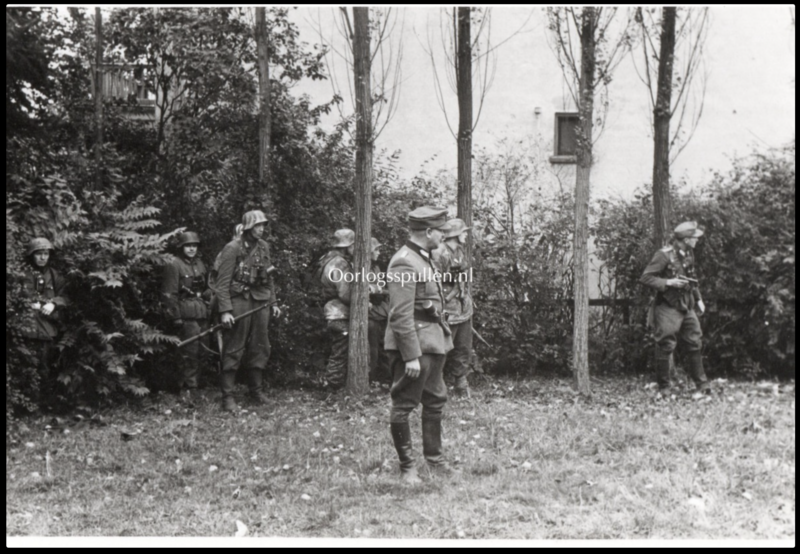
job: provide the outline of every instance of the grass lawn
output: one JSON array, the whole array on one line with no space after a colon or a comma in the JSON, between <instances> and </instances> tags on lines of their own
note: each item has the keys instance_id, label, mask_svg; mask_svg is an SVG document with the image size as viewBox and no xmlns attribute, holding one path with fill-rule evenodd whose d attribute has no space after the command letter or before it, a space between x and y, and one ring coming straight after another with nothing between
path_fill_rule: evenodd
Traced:
<instances>
[{"instance_id":1,"label":"grass lawn","mask_svg":"<svg viewBox=\"0 0 800 554\"><path fill-rule=\"evenodd\" d=\"M24 420L19 441L7 446L6 536L234 536L237 530L250 536L291 537L533 539L627 539L728 538L795 539L795 385L715 383L715 397L695 399L690 392L668 399L657 399L642 380L613 380L596 383L592 401L577 398L565 381L496 381L480 384L472 399L448 401L444 426L445 453L461 471L457 476L409 487L398 483L399 469L389 433L389 395L376 389L359 401L316 391L270 390L272 404L255 408L241 398L242 411L233 417L219 411L216 391L205 391L208 398L192 409L169 394L157 395L147 407L128 407L71 417L38 416ZM418 409L412 420L415 450L421 459L421 433Z\"/></svg>"}]
</instances>

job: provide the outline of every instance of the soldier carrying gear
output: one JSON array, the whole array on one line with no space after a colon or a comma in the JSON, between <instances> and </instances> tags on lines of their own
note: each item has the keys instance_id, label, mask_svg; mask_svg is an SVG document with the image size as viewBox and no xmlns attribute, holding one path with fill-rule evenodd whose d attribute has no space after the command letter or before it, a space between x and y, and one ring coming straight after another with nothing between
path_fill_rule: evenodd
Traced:
<instances>
[{"instance_id":1,"label":"soldier carrying gear","mask_svg":"<svg viewBox=\"0 0 800 554\"><path fill-rule=\"evenodd\" d=\"M454 390L459 395L469 397L470 393L467 377L470 371L470 362L473 350L472 345L473 328L472 324L473 304L469 289L470 264L465 246L470 229L461 218L454 218L448 221L449 230L445 235L444 243L432 253L443 274L442 282L446 301L445 310L448 314L448 321L453 334L454 349L448 354L444 369L445 378L452 375L455 382Z\"/></svg>"},{"instance_id":2,"label":"soldier carrying gear","mask_svg":"<svg viewBox=\"0 0 800 554\"><path fill-rule=\"evenodd\" d=\"M176 334L182 341L197 335L208 327L208 313L207 302L210 298L211 291L208 285L208 272L203 262L198 256L198 248L201 242L197 232L184 232L179 235L177 242L178 254L164 268L161 291L162 293L165 316ZM179 376L178 380L182 398L190 403L197 394L199 370L202 349L201 340L188 345L180 351Z\"/></svg>"},{"instance_id":3,"label":"soldier carrying gear","mask_svg":"<svg viewBox=\"0 0 800 554\"><path fill-rule=\"evenodd\" d=\"M656 345L656 371L659 388L664 392L670 388L670 359L679 340L687 354L686 364L690 375L699 390L703 392L711 391L704 371L702 357L702 332L698 316L704 314L705 308L698 288L687 279L695 280L695 263L693 250L703 233L694 221L681 223L675 229L672 243L656 252L640 279L640 283L657 291L652 308L652 320Z\"/></svg>"},{"instance_id":4,"label":"soldier carrying gear","mask_svg":"<svg viewBox=\"0 0 800 554\"><path fill-rule=\"evenodd\" d=\"M429 311L442 314L445 302L441 284L435 276L437 271L432 262L431 253L441 242L448 231L447 211L443 208L421 207L408 214L410 238L391 259L387 273L387 280L390 297L390 307L384 345L389 354L393 377L391 392L392 404L390 420L392 438L399 457L402 479L409 483L419 482L412 450L411 433L408 421L410 412L422 402L422 420L423 452L429 470L444 473L451 471L442 454L441 420L443 408L447 400L447 391L442 375L446 355L454 346L446 325L430 316Z\"/></svg>"},{"instance_id":5,"label":"soldier carrying gear","mask_svg":"<svg viewBox=\"0 0 800 554\"><path fill-rule=\"evenodd\" d=\"M55 341L60 333L58 325L62 309L70 303L64 293L65 281L59 272L51 267L52 254L54 247L48 239L41 237L30 240L26 247L26 260L29 265L22 278L21 285L21 295L28 303L30 309L25 311L21 315L22 320L18 326L14 326L15 334L23 340L28 349L35 357L41 381L38 393L49 388L52 383L52 366L58 356L58 350L55 346Z\"/></svg>"},{"instance_id":6,"label":"soldier carrying gear","mask_svg":"<svg viewBox=\"0 0 800 554\"><path fill-rule=\"evenodd\" d=\"M334 234L331 249L318 260L315 276L322 284L326 302L324 309L328 332L332 341L331 351L325 374L325 381L330 388L338 389L344 386L346 380L348 361L350 304L352 288L352 258L354 250L355 234L351 229L338 229Z\"/></svg>"},{"instance_id":7,"label":"soldier carrying gear","mask_svg":"<svg viewBox=\"0 0 800 554\"><path fill-rule=\"evenodd\" d=\"M242 235L228 243L219 254L215 290L220 322L224 325L221 370L222 408L226 411L234 411L237 407L233 397L237 369L241 365L247 370L250 397L259 405L269 401L263 393L263 372L266 368L270 352L268 333L270 317L280 317L272 275L273 271L268 243L263 238L267 218L259 209L244 213L242 224ZM271 309L255 311L251 317L235 320L238 316L267 303Z\"/></svg>"}]
</instances>

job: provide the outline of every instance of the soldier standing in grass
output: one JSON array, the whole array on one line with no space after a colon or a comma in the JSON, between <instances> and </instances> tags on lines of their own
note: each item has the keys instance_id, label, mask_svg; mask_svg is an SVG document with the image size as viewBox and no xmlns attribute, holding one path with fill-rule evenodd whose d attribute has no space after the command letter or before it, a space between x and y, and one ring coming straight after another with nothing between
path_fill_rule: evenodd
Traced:
<instances>
[{"instance_id":1,"label":"soldier standing in grass","mask_svg":"<svg viewBox=\"0 0 800 554\"><path fill-rule=\"evenodd\" d=\"M448 314L448 322L451 328L454 347L447 357L443 372L446 378L452 375L456 395L470 397L470 392L467 377L470 370L470 360L472 353L472 339L473 329L472 325L473 305L468 282L470 265L465 246L470 229L461 218L453 218L447 222L450 229L446 234L444 241L434 252L434 257L443 273L443 290L446 302L445 310Z\"/></svg>"},{"instance_id":2,"label":"soldier standing in grass","mask_svg":"<svg viewBox=\"0 0 800 554\"><path fill-rule=\"evenodd\" d=\"M164 299L165 315L171 327L182 341L202 333L208 326L208 310L206 302L210 299L211 291L208 287L208 272L203 262L198 256L198 248L201 241L196 232L186 232L179 235L177 245L180 253L164 268L161 291ZM201 339L193 342L180 349L179 385L181 390L181 398L190 402L197 395L199 368L201 357Z\"/></svg>"},{"instance_id":3,"label":"soldier standing in grass","mask_svg":"<svg viewBox=\"0 0 800 554\"><path fill-rule=\"evenodd\" d=\"M322 284L325 297L327 301L324 307L324 313L332 345L325 375L326 386L335 390L342 388L345 384L348 366L349 330L350 306L353 277L352 257L354 250L355 234L351 229L338 229L334 234L331 250L321 257L317 263L316 277Z\"/></svg>"},{"instance_id":4,"label":"soldier standing in grass","mask_svg":"<svg viewBox=\"0 0 800 554\"><path fill-rule=\"evenodd\" d=\"M40 237L31 240L26 247L26 260L30 267L23 275L21 296L26 299L29 308L23 315L23 320L17 330L35 357L40 378L39 392L47 390L50 384L52 369L57 353L55 341L59 334L57 322L60 316L60 312L69 301L63 296L65 281L58 271L52 268L50 264L54 247L48 239ZM47 395L38 394L40 398Z\"/></svg>"},{"instance_id":5,"label":"soldier standing in grass","mask_svg":"<svg viewBox=\"0 0 800 554\"><path fill-rule=\"evenodd\" d=\"M280 312L277 303L272 273L275 269L272 265L268 243L263 239L267 218L261 210L254 210L244 214L242 224L243 234L226 245L219 256L215 287L217 307L224 328L221 373L222 407L224 411L234 411L237 407L233 397L237 369L241 366L246 369L250 397L258 404L266 404L267 398L263 391L263 375L270 353L268 333L270 317L280 317ZM255 312L250 316L234 321L241 314L255 309L266 304L270 307Z\"/></svg>"},{"instance_id":6,"label":"soldier standing in grass","mask_svg":"<svg viewBox=\"0 0 800 554\"><path fill-rule=\"evenodd\" d=\"M387 280L390 298L390 307L384 345L389 354L393 378L391 393L392 403L390 422L392 438L400 460L402 480L409 483L419 482L412 450L411 434L408 418L417 405L422 404L423 453L429 470L448 474L451 470L442 456L442 411L447 399L447 392L442 373L446 355L453 347L451 335L444 316L444 298L439 274L432 263L431 253L441 242L448 231L447 212L445 208L421 207L409 213L408 220L410 239L393 255L387 271Z\"/></svg>"},{"instance_id":7,"label":"soldier standing in grass","mask_svg":"<svg viewBox=\"0 0 800 554\"><path fill-rule=\"evenodd\" d=\"M657 290L651 311L656 345L655 359L657 379L660 391L664 393L670 388L670 359L679 340L685 350L687 358L686 363L689 374L701 392L710 392L710 386L704 371L702 357L702 332L698 316L704 314L705 308L695 277L695 263L693 251L699 239L705 233L697 227L697 222L683 222L675 228L673 242L656 252L640 279L641 284Z\"/></svg>"},{"instance_id":8,"label":"soldier standing in grass","mask_svg":"<svg viewBox=\"0 0 800 554\"><path fill-rule=\"evenodd\" d=\"M368 330L370 353L370 367L369 378L371 382L391 383L391 376L384 344L384 338L386 330L389 307L388 295L385 291L384 283L378 282L377 278L381 273L377 263L380 252L381 243L375 238L371 237L371 257L372 263L371 270L376 279L376 283L370 283L370 301Z\"/></svg>"}]
</instances>

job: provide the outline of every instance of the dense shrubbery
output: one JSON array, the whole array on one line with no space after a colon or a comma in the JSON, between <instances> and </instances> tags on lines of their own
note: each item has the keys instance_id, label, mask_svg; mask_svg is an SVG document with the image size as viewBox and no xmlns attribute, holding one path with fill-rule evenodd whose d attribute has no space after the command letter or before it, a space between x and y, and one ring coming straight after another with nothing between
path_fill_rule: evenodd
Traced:
<instances>
[{"instance_id":1,"label":"dense shrubbery","mask_svg":"<svg viewBox=\"0 0 800 554\"><path fill-rule=\"evenodd\" d=\"M793 377L795 361L794 344L795 322L795 149L793 145L784 149L737 160L730 174L716 176L712 182L691 193L674 192L674 221L697 220L706 232L696 251L701 288L709 311L703 318L705 352L710 375L715 376L732 375ZM638 306L633 310L631 326L617 325L608 329L602 339L609 351L625 352L629 359L639 361L630 368L639 372L648 357L645 323L645 312L651 293L637 283L642 270L651 257L652 201L650 193L642 192L631 202L600 202L596 229L598 255L615 278L609 287L609 294L621 298L633 298Z\"/></svg>"}]
</instances>

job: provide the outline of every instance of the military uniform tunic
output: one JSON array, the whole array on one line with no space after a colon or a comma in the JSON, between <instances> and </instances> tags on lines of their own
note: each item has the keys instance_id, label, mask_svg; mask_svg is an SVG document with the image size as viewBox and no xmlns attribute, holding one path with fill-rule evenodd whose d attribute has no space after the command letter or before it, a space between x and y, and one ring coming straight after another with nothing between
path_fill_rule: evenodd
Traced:
<instances>
[{"instance_id":1,"label":"military uniform tunic","mask_svg":"<svg viewBox=\"0 0 800 554\"><path fill-rule=\"evenodd\" d=\"M227 243L218 257L219 264L215 288L219 314L230 312L235 317L265 304L277 305L272 278L266 272L272 266L268 243L262 239L254 240L245 236ZM270 309L266 308L256 312L250 316L236 322L232 328L223 331L223 339L224 351L222 359L222 372L234 371L240 366L253 370L262 370L266 368L270 352L268 333Z\"/></svg>"},{"instance_id":2,"label":"military uniform tunic","mask_svg":"<svg viewBox=\"0 0 800 554\"><path fill-rule=\"evenodd\" d=\"M208 272L203 262L197 257L190 259L178 256L165 266L161 290L163 297L165 316L168 320L182 322L176 333L182 341L202 333L208 326L208 310L205 302L210 296L208 285ZM202 350L201 339L180 348L181 364L180 386L192 389L197 388L200 358Z\"/></svg>"},{"instance_id":3,"label":"military uniform tunic","mask_svg":"<svg viewBox=\"0 0 800 554\"><path fill-rule=\"evenodd\" d=\"M451 375L457 379L468 375L470 368L470 361L472 353L472 343L473 329L472 325L473 305L467 280L469 273L469 264L466 251L462 244L457 244L453 250L446 241L434 252L434 256L443 273L443 291L446 303L445 309L449 315L448 321L451 327L454 346L453 350L448 354L444 369L444 375Z\"/></svg>"},{"instance_id":4,"label":"military uniform tunic","mask_svg":"<svg viewBox=\"0 0 800 554\"><path fill-rule=\"evenodd\" d=\"M331 343L331 352L325 372L325 379L329 385L335 388L340 388L345 384L348 366L350 304L352 288L352 276L349 283L344 277L352 275L352 264L339 249L333 249L319 260L320 277L326 300L324 311Z\"/></svg>"},{"instance_id":5,"label":"military uniform tunic","mask_svg":"<svg viewBox=\"0 0 800 554\"><path fill-rule=\"evenodd\" d=\"M450 330L440 319L444 306L444 299L441 283L433 276L438 272L431 262L430 253L409 240L392 258L387 271L387 281L390 297L390 304L387 329L384 340L386 350L390 353L393 378L391 423L407 423L409 413L422 401L424 419L440 419L443 407L447 400L447 390L442 377L442 370L446 355L453 347ZM405 375L405 362L418 359L422 370L415 380Z\"/></svg>"}]
</instances>

